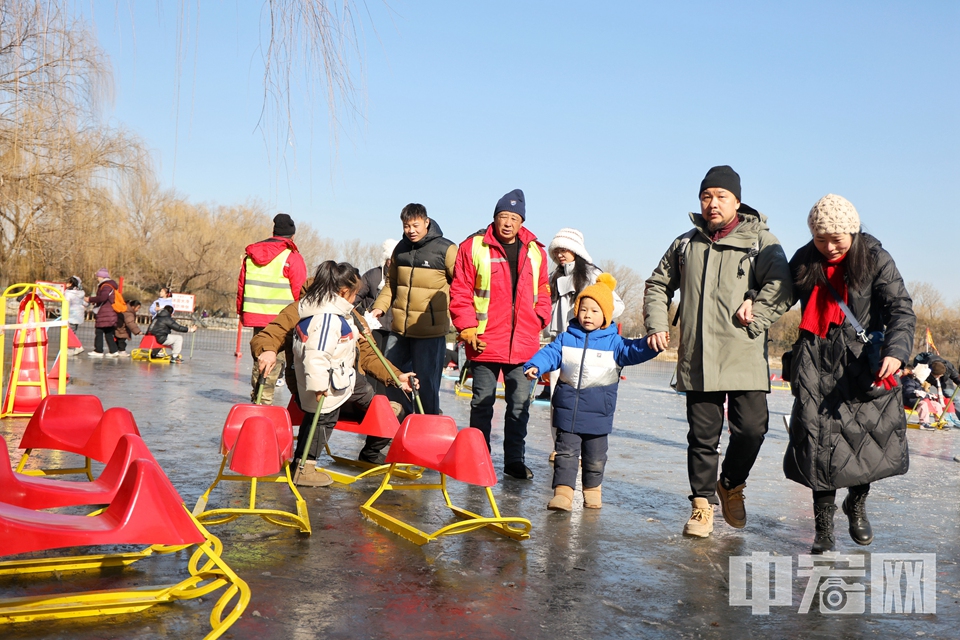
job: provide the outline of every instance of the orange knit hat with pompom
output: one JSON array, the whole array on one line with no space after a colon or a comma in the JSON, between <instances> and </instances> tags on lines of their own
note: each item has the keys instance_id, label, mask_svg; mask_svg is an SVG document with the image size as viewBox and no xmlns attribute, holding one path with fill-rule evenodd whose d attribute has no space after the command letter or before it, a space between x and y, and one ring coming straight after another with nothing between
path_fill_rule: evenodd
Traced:
<instances>
[{"instance_id":1,"label":"orange knit hat with pompom","mask_svg":"<svg viewBox=\"0 0 960 640\"><path fill-rule=\"evenodd\" d=\"M575 312L579 315L580 305L580 301L584 298L590 298L597 302L601 309L604 319L603 329L611 325L614 306L613 295L617 282L613 275L606 273L601 273L597 278L597 282L587 287L578 295L575 305Z\"/></svg>"}]
</instances>

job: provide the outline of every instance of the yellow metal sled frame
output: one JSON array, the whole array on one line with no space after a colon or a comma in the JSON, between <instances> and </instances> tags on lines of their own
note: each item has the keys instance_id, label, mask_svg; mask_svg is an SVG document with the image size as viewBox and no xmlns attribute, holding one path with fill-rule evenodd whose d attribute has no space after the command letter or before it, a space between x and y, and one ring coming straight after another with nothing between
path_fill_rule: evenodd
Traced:
<instances>
[{"instance_id":1,"label":"yellow metal sled frame","mask_svg":"<svg viewBox=\"0 0 960 640\"><path fill-rule=\"evenodd\" d=\"M162 363L169 364L172 359L172 352L168 353L166 347L163 347L155 349L144 349L138 348L131 351L131 359L137 361L146 361L152 363ZM153 350L159 351L156 356L152 355Z\"/></svg>"},{"instance_id":2,"label":"yellow metal sled frame","mask_svg":"<svg viewBox=\"0 0 960 640\"><path fill-rule=\"evenodd\" d=\"M35 449L26 449L16 467L15 471L23 475L39 477L42 476L51 476L81 474L85 474L88 480L92 482L94 478L92 470L92 460L88 457L84 457L85 463L84 467L60 468L56 468L24 469L26 462ZM71 453L55 450L48 450L63 453Z\"/></svg>"},{"instance_id":3,"label":"yellow metal sled frame","mask_svg":"<svg viewBox=\"0 0 960 640\"><path fill-rule=\"evenodd\" d=\"M905 412L907 420L907 428L920 429L919 418L918 413L914 410L905 408ZM946 429L948 430L952 428L950 423L941 416L936 422L930 422L930 427L942 430ZM911 419L916 419L916 422L911 422Z\"/></svg>"},{"instance_id":4,"label":"yellow metal sled frame","mask_svg":"<svg viewBox=\"0 0 960 640\"><path fill-rule=\"evenodd\" d=\"M332 454L328 443L325 447L327 455L336 463L364 470L356 475L351 475L325 468L318 467L317 470L326 473L337 483L347 485L351 484L359 480L376 476L386 473L392 465L386 464L376 464L360 460L345 458ZM407 479L416 480L422 478L423 468L410 465L395 465L393 472L394 476Z\"/></svg>"},{"instance_id":5,"label":"yellow metal sled frame","mask_svg":"<svg viewBox=\"0 0 960 640\"><path fill-rule=\"evenodd\" d=\"M258 478L234 474L224 474L228 457L224 456L216 478L210 486L199 498L193 510L194 518L207 525L216 525L230 522L244 515L258 515L265 520L275 525L299 529L300 532L308 534L312 533L306 502L298 491L291 478L289 462L285 463L282 473ZM250 482L249 508L223 508L207 510L207 505L211 492L221 481ZM257 482L286 483L296 498L296 513L256 507Z\"/></svg>"},{"instance_id":6,"label":"yellow metal sled frame","mask_svg":"<svg viewBox=\"0 0 960 640\"><path fill-rule=\"evenodd\" d=\"M222 544L219 539L208 532L193 519L207 540L197 546L188 563L190 576L175 585L141 587L21 597L0 600L0 624L114 615L139 612L159 604L204 597L226 586L214 605L209 617L212 629L204 640L219 638L241 615L249 603L251 595L249 587L221 558ZM169 546L154 545L137 552L102 555L89 555L0 562L0 577L52 572L82 571L115 567L125 567L150 556L180 551L194 545Z\"/></svg>"},{"instance_id":7,"label":"yellow metal sled frame","mask_svg":"<svg viewBox=\"0 0 960 640\"><path fill-rule=\"evenodd\" d=\"M451 500L447 490L447 478L445 474L440 474L440 484L407 484L395 486L390 483L395 465L391 465L378 489L360 509L363 515L377 524L414 543L421 546L442 536L465 533L482 528L488 528L498 534L518 541L527 540L532 527L530 521L524 518L501 516L492 491L490 487L484 487L494 517L485 517L454 505ZM385 513L373 506L377 499L386 491L397 490L438 490L442 492L446 505L460 520L430 533L426 532Z\"/></svg>"}]
</instances>

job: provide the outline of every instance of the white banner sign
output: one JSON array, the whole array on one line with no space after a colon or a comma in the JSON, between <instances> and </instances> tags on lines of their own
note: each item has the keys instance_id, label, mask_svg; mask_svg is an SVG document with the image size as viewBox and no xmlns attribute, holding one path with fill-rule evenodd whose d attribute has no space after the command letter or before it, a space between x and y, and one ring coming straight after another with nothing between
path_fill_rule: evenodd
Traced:
<instances>
[{"instance_id":1,"label":"white banner sign","mask_svg":"<svg viewBox=\"0 0 960 640\"><path fill-rule=\"evenodd\" d=\"M171 297L171 301L175 312L179 312L192 313L195 309L195 295L191 294L173 293Z\"/></svg>"}]
</instances>

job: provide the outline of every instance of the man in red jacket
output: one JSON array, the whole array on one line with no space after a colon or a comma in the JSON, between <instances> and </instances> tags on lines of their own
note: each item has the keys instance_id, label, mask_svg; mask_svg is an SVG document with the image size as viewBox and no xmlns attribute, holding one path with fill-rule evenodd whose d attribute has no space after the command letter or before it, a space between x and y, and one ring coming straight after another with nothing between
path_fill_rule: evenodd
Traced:
<instances>
[{"instance_id":1,"label":"man in red jacket","mask_svg":"<svg viewBox=\"0 0 960 640\"><path fill-rule=\"evenodd\" d=\"M253 328L254 336L267 325L290 303L298 300L307 275L305 263L293 241L296 230L295 224L289 215L281 213L274 217L273 237L247 246L244 261L238 278L237 310L242 325ZM278 360L266 377L261 400L263 404L272 404L276 382L284 366L283 354L278 354ZM254 360L251 382L253 389L251 400L256 402L257 384L259 373L258 363Z\"/></svg>"},{"instance_id":2,"label":"man in red jacket","mask_svg":"<svg viewBox=\"0 0 960 640\"><path fill-rule=\"evenodd\" d=\"M452 321L466 347L473 375L470 425L483 431L489 448L498 377L502 372L507 406L504 429L504 473L519 479L532 479L533 473L524 463L524 451L529 411L531 384L523 375L523 365L540 349L540 332L549 323L551 308L546 252L534 234L525 228L525 203L523 191L517 189L503 196L495 207L493 223L470 237L459 245L450 293L450 310Z\"/></svg>"}]
</instances>

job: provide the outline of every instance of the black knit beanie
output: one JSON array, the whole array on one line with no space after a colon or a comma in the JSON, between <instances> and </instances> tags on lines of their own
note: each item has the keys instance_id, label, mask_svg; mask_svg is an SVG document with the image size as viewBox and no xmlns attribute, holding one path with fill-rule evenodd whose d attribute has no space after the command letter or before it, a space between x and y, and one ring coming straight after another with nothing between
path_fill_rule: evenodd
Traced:
<instances>
[{"instance_id":1,"label":"black knit beanie","mask_svg":"<svg viewBox=\"0 0 960 640\"><path fill-rule=\"evenodd\" d=\"M740 176L728 165L714 166L709 170L701 183L698 196L704 192L707 188L722 188L732 193L738 201L742 201L741 194L741 189Z\"/></svg>"},{"instance_id":2,"label":"black knit beanie","mask_svg":"<svg viewBox=\"0 0 960 640\"><path fill-rule=\"evenodd\" d=\"M516 189L502 196L495 207L494 218L500 212L505 211L515 213L521 217L525 222L525 198L521 189Z\"/></svg>"},{"instance_id":3,"label":"black knit beanie","mask_svg":"<svg viewBox=\"0 0 960 640\"><path fill-rule=\"evenodd\" d=\"M290 237L294 235L296 231L295 223L289 215L284 213L278 213L273 219L274 224L273 233L274 236Z\"/></svg>"}]
</instances>

